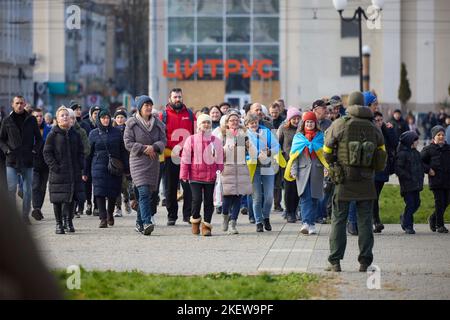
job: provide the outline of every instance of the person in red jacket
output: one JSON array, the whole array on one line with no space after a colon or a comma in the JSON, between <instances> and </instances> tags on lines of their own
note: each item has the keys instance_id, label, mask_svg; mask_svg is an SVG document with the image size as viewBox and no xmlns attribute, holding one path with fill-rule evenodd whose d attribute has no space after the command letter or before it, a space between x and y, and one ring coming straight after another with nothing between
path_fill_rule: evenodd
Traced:
<instances>
[{"instance_id":1,"label":"person in red jacket","mask_svg":"<svg viewBox=\"0 0 450 320\"><path fill-rule=\"evenodd\" d=\"M190 219L192 226L192 234L200 234L200 222L201 224L201 232L203 236L211 236L211 221L214 210L213 197L217 171L222 172L224 167L223 162L223 150L222 141L211 133L212 121L210 115L202 114L197 120L198 133L187 138L182 150L180 177L181 181L190 183L192 194L192 215ZM200 212L203 197L204 217L202 224Z\"/></svg>"},{"instance_id":2,"label":"person in red jacket","mask_svg":"<svg viewBox=\"0 0 450 320\"><path fill-rule=\"evenodd\" d=\"M170 91L169 102L166 106L164 111L160 113L160 118L166 127L167 144L164 153L165 160L164 163L164 177L166 185L166 206L168 213L168 220L167 225L171 226L175 225L178 215L177 189L180 181L179 177L180 171L180 153L186 140L189 136L194 134L195 117L191 110L186 107L183 103L182 92L181 88L175 88ZM183 221L190 224L190 219L192 204L192 197L189 183L181 181L181 185L183 189Z\"/></svg>"}]
</instances>

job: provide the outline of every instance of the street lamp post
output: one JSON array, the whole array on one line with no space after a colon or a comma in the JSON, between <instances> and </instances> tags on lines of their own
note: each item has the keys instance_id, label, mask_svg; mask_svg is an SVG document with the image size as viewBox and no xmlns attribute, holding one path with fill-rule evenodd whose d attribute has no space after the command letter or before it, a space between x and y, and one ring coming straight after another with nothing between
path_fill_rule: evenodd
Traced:
<instances>
[{"instance_id":1,"label":"street lamp post","mask_svg":"<svg viewBox=\"0 0 450 320\"><path fill-rule=\"evenodd\" d=\"M347 18L343 17L343 12L347 5L347 0L333 0L333 4L335 8L339 13L340 16L343 21L350 22L357 20L358 22L359 49L359 65L360 87L360 91L363 91L363 63L362 58L363 60L362 43L362 26L361 24L363 16L366 20L370 20L365 13L364 9L360 7L356 9L352 18ZM381 11L385 0L372 0L372 4L376 7Z\"/></svg>"}]
</instances>

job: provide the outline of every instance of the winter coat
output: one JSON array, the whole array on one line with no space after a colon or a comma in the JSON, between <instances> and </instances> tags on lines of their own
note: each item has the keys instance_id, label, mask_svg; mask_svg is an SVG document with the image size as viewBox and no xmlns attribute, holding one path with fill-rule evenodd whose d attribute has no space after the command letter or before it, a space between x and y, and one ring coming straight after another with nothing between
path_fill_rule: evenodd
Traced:
<instances>
[{"instance_id":1,"label":"winter coat","mask_svg":"<svg viewBox=\"0 0 450 320\"><path fill-rule=\"evenodd\" d=\"M289 159L290 149L291 151L292 142L297 130L297 127L294 127L290 126L287 128L283 125L278 129L277 133L277 137L279 141L280 145L282 149L282 154L285 159Z\"/></svg>"},{"instance_id":2,"label":"winter coat","mask_svg":"<svg viewBox=\"0 0 450 320\"><path fill-rule=\"evenodd\" d=\"M0 131L0 147L6 156L6 166L16 168L32 168L33 166L34 155L37 155L42 145L43 140L35 117L27 113L24 120L22 128L19 128L14 121L11 112L11 114L4 119Z\"/></svg>"},{"instance_id":3,"label":"winter coat","mask_svg":"<svg viewBox=\"0 0 450 320\"><path fill-rule=\"evenodd\" d=\"M145 145L153 146L154 149L157 154L162 154L166 144L165 126L158 118L154 117L154 124L150 131L137 119L136 115L127 120L124 133L124 139L125 147L130 153L130 168L131 176L136 187L145 185L149 185L151 191L157 190L158 184L159 170L160 168L159 159L151 159L148 155L144 154Z\"/></svg>"},{"instance_id":4,"label":"winter coat","mask_svg":"<svg viewBox=\"0 0 450 320\"><path fill-rule=\"evenodd\" d=\"M41 147L36 155L34 155L33 165L33 169L37 171L47 171L48 167L44 160L43 151L44 145L46 141L46 139L52 128L52 126L50 126L43 121L39 129L43 131L42 132L43 143Z\"/></svg>"},{"instance_id":5,"label":"winter coat","mask_svg":"<svg viewBox=\"0 0 450 320\"><path fill-rule=\"evenodd\" d=\"M224 153L224 168L222 174L223 195L227 196L230 195L247 195L252 194L252 187L249 170L246 161L246 149L245 145L248 140L245 128L239 128L238 134L234 137L229 131L224 139L221 130L219 137L222 141Z\"/></svg>"},{"instance_id":6,"label":"winter coat","mask_svg":"<svg viewBox=\"0 0 450 320\"><path fill-rule=\"evenodd\" d=\"M382 171L375 173L375 181L380 182L389 182L389 176L395 172L395 157L398 138L393 128L387 128L384 123L381 129L384 138L386 151L388 156L385 169Z\"/></svg>"},{"instance_id":7,"label":"winter coat","mask_svg":"<svg viewBox=\"0 0 450 320\"><path fill-rule=\"evenodd\" d=\"M51 203L69 203L75 200L84 201L84 185L82 179L82 171L84 163L84 155L82 142L80 137L73 129L67 130L63 130L58 126L54 126L47 137L43 153L45 161L49 168L49 190Z\"/></svg>"},{"instance_id":8,"label":"winter coat","mask_svg":"<svg viewBox=\"0 0 450 320\"><path fill-rule=\"evenodd\" d=\"M324 132L331 126L332 122L330 119L323 119L318 121L319 127L319 129L323 132Z\"/></svg>"},{"instance_id":9,"label":"winter coat","mask_svg":"<svg viewBox=\"0 0 450 320\"><path fill-rule=\"evenodd\" d=\"M170 152L176 145L180 144L182 145L183 140L187 135L182 133L194 134L195 128L195 122L196 120L195 115L190 116L190 111L188 111L187 107L183 105L182 109L178 112L172 108L170 104L168 104L165 109L165 120L164 117L164 113L159 114L160 119L165 125L166 131L167 143L166 148L168 149L165 154L166 158L170 156Z\"/></svg>"},{"instance_id":10,"label":"winter coat","mask_svg":"<svg viewBox=\"0 0 450 320\"><path fill-rule=\"evenodd\" d=\"M432 143L422 149L421 153L421 157L423 162L425 173L428 173L431 168L435 172L434 176L429 175L429 186L431 190L438 189L450 189L450 145L446 143L442 146Z\"/></svg>"},{"instance_id":11,"label":"winter coat","mask_svg":"<svg viewBox=\"0 0 450 320\"><path fill-rule=\"evenodd\" d=\"M191 182L214 183L216 179L216 171L223 171L223 149L221 140L211 134L205 134L201 132L188 137L185 142L182 151L180 171L180 180L188 180Z\"/></svg>"},{"instance_id":12,"label":"winter coat","mask_svg":"<svg viewBox=\"0 0 450 320\"><path fill-rule=\"evenodd\" d=\"M73 128L79 135L82 141L83 147L83 152L85 157L89 156L90 152L90 146L88 137L86 132L85 129L82 128L78 122L75 122L73 126Z\"/></svg>"},{"instance_id":13,"label":"winter coat","mask_svg":"<svg viewBox=\"0 0 450 320\"><path fill-rule=\"evenodd\" d=\"M393 116L389 122L393 125L397 137L399 138L403 132L409 131L409 127L406 121L401 117L397 122Z\"/></svg>"},{"instance_id":14,"label":"winter coat","mask_svg":"<svg viewBox=\"0 0 450 320\"><path fill-rule=\"evenodd\" d=\"M97 121L97 128L91 131L89 135L89 140L91 148L90 154L86 159L85 174L91 176L94 189L94 196L106 197L111 198L115 198L121 193L122 176L116 176L109 173L108 169L109 157L108 152L112 157L122 161L125 168L125 173L129 172L127 152L124 146L124 144L120 130L111 126L105 127L99 125L99 121Z\"/></svg>"},{"instance_id":15,"label":"winter coat","mask_svg":"<svg viewBox=\"0 0 450 320\"><path fill-rule=\"evenodd\" d=\"M399 179L400 185L400 192L403 197L406 193L423 190L424 170L420 153L415 149L413 149L409 146L403 145L401 142L398 147L397 152L395 164L395 172Z\"/></svg>"}]
</instances>

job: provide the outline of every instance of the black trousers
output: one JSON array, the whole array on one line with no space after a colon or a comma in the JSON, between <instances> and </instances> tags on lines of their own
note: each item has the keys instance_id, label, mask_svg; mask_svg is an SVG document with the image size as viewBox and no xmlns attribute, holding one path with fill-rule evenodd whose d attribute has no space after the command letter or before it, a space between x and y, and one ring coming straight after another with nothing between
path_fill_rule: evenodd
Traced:
<instances>
[{"instance_id":1,"label":"black trousers","mask_svg":"<svg viewBox=\"0 0 450 320\"><path fill-rule=\"evenodd\" d=\"M192 182L190 185L192 193L192 216L195 220L201 217L200 212L202 203L203 201L204 212L204 216L203 218L206 223L211 223L212 217L214 210L214 202L213 198L214 192L214 184L208 184L198 183Z\"/></svg>"},{"instance_id":2,"label":"black trousers","mask_svg":"<svg viewBox=\"0 0 450 320\"><path fill-rule=\"evenodd\" d=\"M286 181L285 179L284 183L285 189L285 195L284 199L286 211L287 214L292 214L292 215L297 213L299 202L299 198L297 190L296 180L292 181Z\"/></svg>"},{"instance_id":3,"label":"black trousers","mask_svg":"<svg viewBox=\"0 0 450 320\"><path fill-rule=\"evenodd\" d=\"M280 167L276 175L275 174L274 189L274 208L276 208L281 207L282 195L283 183L284 169Z\"/></svg>"},{"instance_id":4,"label":"black trousers","mask_svg":"<svg viewBox=\"0 0 450 320\"><path fill-rule=\"evenodd\" d=\"M450 206L450 189L435 189L431 191L434 193L435 206L435 210L431 216L430 215L430 220L432 224L436 226L437 228L445 226L444 225L444 214L446 209L449 204Z\"/></svg>"},{"instance_id":5,"label":"black trousers","mask_svg":"<svg viewBox=\"0 0 450 320\"><path fill-rule=\"evenodd\" d=\"M59 217L60 217L64 220L63 218L65 217L72 218L74 203L75 202L70 202L72 203L53 203L53 207L55 216L58 222Z\"/></svg>"},{"instance_id":6,"label":"black trousers","mask_svg":"<svg viewBox=\"0 0 450 320\"><path fill-rule=\"evenodd\" d=\"M87 204L92 204L92 183L92 177L89 177L87 181L85 182L84 183L85 187L85 191ZM94 198L94 208L97 208L97 203L95 195Z\"/></svg>"},{"instance_id":7,"label":"black trousers","mask_svg":"<svg viewBox=\"0 0 450 320\"><path fill-rule=\"evenodd\" d=\"M373 220L374 224L380 224L381 222L379 211L379 200L381 192L384 186L385 182L383 182L375 181L375 186L377 194L377 199L378 200L374 201L373 215Z\"/></svg>"},{"instance_id":8,"label":"black trousers","mask_svg":"<svg viewBox=\"0 0 450 320\"><path fill-rule=\"evenodd\" d=\"M41 209L43 205L45 197L47 186L48 179L49 175L49 170L47 167L46 169L40 170L33 169L32 188L32 203L33 209Z\"/></svg>"},{"instance_id":9,"label":"black trousers","mask_svg":"<svg viewBox=\"0 0 450 320\"><path fill-rule=\"evenodd\" d=\"M180 165L174 164L170 158L165 159L165 170L164 170L167 187L166 192L166 206L168 213L168 221L176 221L178 217L178 211L177 192L179 181L180 169ZM190 218L192 207L192 198L191 189L189 183L181 182L181 185L183 189L183 219L185 220Z\"/></svg>"},{"instance_id":10,"label":"black trousers","mask_svg":"<svg viewBox=\"0 0 450 320\"><path fill-rule=\"evenodd\" d=\"M99 212L99 216L100 220L104 220L108 218L113 216L113 213L115 208L116 198L96 197L95 198ZM108 200L108 204L106 209L106 200Z\"/></svg>"}]
</instances>

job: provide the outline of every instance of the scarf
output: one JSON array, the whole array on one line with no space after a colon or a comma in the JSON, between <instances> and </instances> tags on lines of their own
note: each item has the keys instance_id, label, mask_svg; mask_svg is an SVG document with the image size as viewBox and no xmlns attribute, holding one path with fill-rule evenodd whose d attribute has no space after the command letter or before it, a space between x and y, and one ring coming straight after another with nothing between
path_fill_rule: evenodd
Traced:
<instances>
[{"instance_id":1,"label":"scarf","mask_svg":"<svg viewBox=\"0 0 450 320\"><path fill-rule=\"evenodd\" d=\"M139 112L136 112L136 117L137 119L144 127L146 129L149 131L151 131L154 125L155 120L153 116L150 116L149 120L147 121L141 116Z\"/></svg>"}]
</instances>

